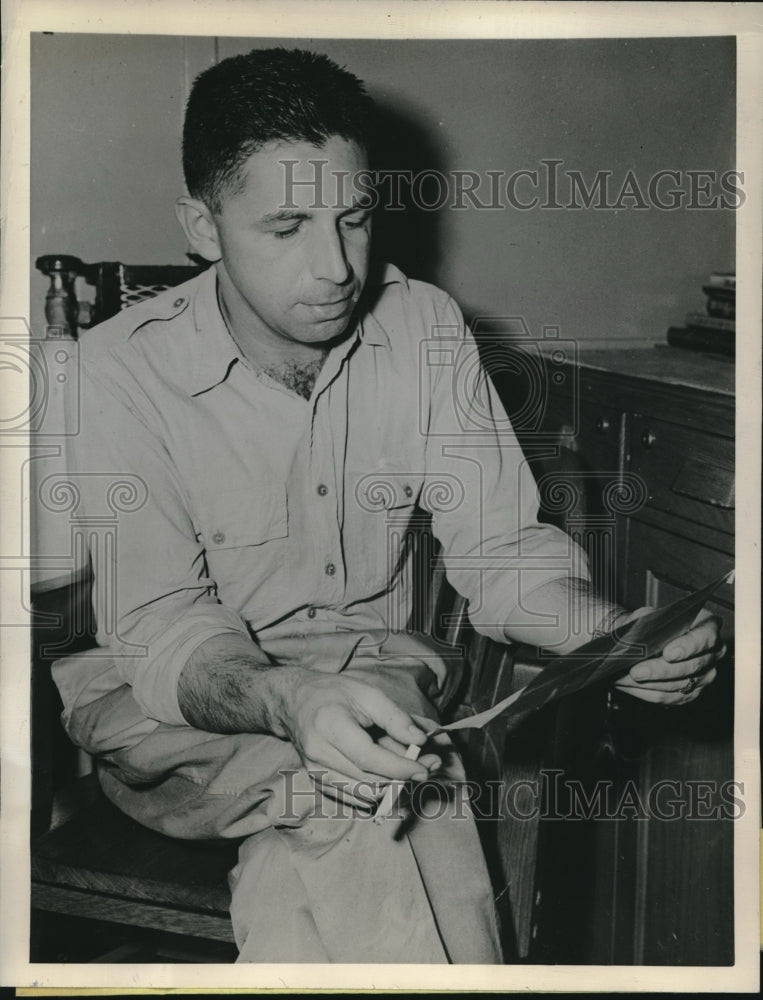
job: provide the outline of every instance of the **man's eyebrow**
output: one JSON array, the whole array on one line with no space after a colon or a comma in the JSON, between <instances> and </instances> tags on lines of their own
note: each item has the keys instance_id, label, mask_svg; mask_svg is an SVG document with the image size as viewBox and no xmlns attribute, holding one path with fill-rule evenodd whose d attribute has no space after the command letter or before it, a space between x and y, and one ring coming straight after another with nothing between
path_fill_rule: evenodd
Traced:
<instances>
[{"instance_id":1,"label":"man's eyebrow","mask_svg":"<svg viewBox=\"0 0 763 1000\"><path fill-rule=\"evenodd\" d=\"M265 225L282 222L290 222L303 221L312 217L309 212L287 209L280 209L273 212L268 213L261 217L259 221L261 225ZM341 214L342 216L356 212L369 210L371 207L371 201L367 198L353 198L349 206L345 208Z\"/></svg>"},{"instance_id":2,"label":"man's eyebrow","mask_svg":"<svg viewBox=\"0 0 763 1000\"><path fill-rule=\"evenodd\" d=\"M308 213L294 210L282 209L262 216L260 220L260 224L268 224L277 222L292 221L303 221L311 217Z\"/></svg>"},{"instance_id":3,"label":"man's eyebrow","mask_svg":"<svg viewBox=\"0 0 763 1000\"><path fill-rule=\"evenodd\" d=\"M342 215L363 211L369 211L372 207L372 200L368 197L353 197L349 205L342 213Z\"/></svg>"}]
</instances>

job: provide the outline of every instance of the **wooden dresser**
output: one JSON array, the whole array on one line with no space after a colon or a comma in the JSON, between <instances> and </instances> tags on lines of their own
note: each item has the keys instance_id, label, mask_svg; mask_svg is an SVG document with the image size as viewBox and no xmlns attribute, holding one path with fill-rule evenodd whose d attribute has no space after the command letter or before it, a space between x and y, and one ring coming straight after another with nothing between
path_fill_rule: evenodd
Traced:
<instances>
[{"instance_id":1,"label":"wooden dresser","mask_svg":"<svg viewBox=\"0 0 763 1000\"><path fill-rule=\"evenodd\" d=\"M715 683L693 704L670 710L611 693L571 699L559 709L546 751L546 767L557 768L591 792L599 781L608 782L615 801L626 803L614 819L541 820L538 881L531 960L598 964L721 965L733 962L733 817L739 813L740 791L733 786L733 654L728 653ZM491 373L517 430L538 482L546 518L562 525L586 547L599 586L628 607L664 604L732 569L734 553L734 363L666 345L633 350L543 350L545 391L541 396L530 384L536 376L516 358ZM725 639L733 647L734 611L732 588L726 585L710 607L722 618ZM528 393L541 401L542 413L527 407Z\"/></svg>"}]
</instances>

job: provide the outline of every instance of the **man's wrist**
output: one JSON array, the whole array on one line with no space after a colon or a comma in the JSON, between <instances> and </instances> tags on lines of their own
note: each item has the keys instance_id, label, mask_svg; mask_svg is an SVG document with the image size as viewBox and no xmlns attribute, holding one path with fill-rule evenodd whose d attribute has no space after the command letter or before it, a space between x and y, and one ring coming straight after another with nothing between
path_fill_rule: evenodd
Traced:
<instances>
[{"instance_id":1,"label":"man's wrist","mask_svg":"<svg viewBox=\"0 0 763 1000\"><path fill-rule=\"evenodd\" d=\"M621 619L629 616L629 612L617 604L608 608L599 620L591 635L593 639L601 638L613 633Z\"/></svg>"},{"instance_id":2,"label":"man's wrist","mask_svg":"<svg viewBox=\"0 0 763 1000\"><path fill-rule=\"evenodd\" d=\"M551 581L522 595L521 606L512 611L510 624L505 628L508 641L524 643L562 655L573 652L597 636L608 634L630 616L629 612L618 604L599 595L589 580L580 578L559 578Z\"/></svg>"},{"instance_id":3,"label":"man's wrist","mask_svg":"<svg viewBox=\"0 0 763 1000\"><path fill-rule=\"evenodd\" d=\"M297 666L274 666L263 679L265 696L263 700L267 706L267 724L269 732L282 739L292 739L292 714L293 696L296 688L304 678L306 672L304 668Z\"/></svg>"}]
</instances>

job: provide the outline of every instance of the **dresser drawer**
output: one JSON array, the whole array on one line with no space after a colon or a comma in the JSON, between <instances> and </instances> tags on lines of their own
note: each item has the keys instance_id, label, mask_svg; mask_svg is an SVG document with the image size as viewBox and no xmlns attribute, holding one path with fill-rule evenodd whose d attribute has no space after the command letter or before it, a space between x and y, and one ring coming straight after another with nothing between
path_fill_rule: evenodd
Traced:
<instances>
[{"instance_id":1,"label":"dresser drawer","mask_svg":"<svg viewBox=\"0 0 763 1000\"><path fill-rule=\"evenodd\" d=\"M597 400L581 401L578 418L579 424L577 442L577 449L583 461L589 469L615 474L619 469L619 458L622 411Z\"/></svg>"},{"instance_id":2,"label":"dresser drawer","mask_svg":"<svg viewBox=\"0 0 763 1000\"><path fill-rule=\"evenodd\" d=\"M590 399L577 401L572 397L555 392L546 402L542 431L548 440L549 436L558 444L576 453L583 467L599 471L616 472L619 467L619 451L622 410L604 401Z\"/></svg>"},{"instance_id":3,"label":"dresser drawer","mask_svg":"<svg viewBox=\"0 0 763 1000\"><path fill-rule=\"evenodd\" d=\"M726 438L689 429L635 414L631 419L628 440L631 471L645 480L647 495L646 506L680 517L686 521L730 534L734 533L734 443Z\"/></svg>"}]
</instances>

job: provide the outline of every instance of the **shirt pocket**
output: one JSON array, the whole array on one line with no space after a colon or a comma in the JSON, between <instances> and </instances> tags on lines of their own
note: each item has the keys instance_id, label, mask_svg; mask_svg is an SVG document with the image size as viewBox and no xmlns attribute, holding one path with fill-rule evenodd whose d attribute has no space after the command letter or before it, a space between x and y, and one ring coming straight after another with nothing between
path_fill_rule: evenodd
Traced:
<instances>
[{"instance_id":1,"label":"shirt pocket","mask_svg":"<svg viewBox=\"0 0 763 1000\"><path fill-rule=\"evenodd\" d=\"M201 542L209 553L260 545L270 540L288 537L288 509L286 491L284 484L258 482L250 487L239 487L221 493L204 503L203 524L201 532Z\"/></svg>"}]
</instances>

